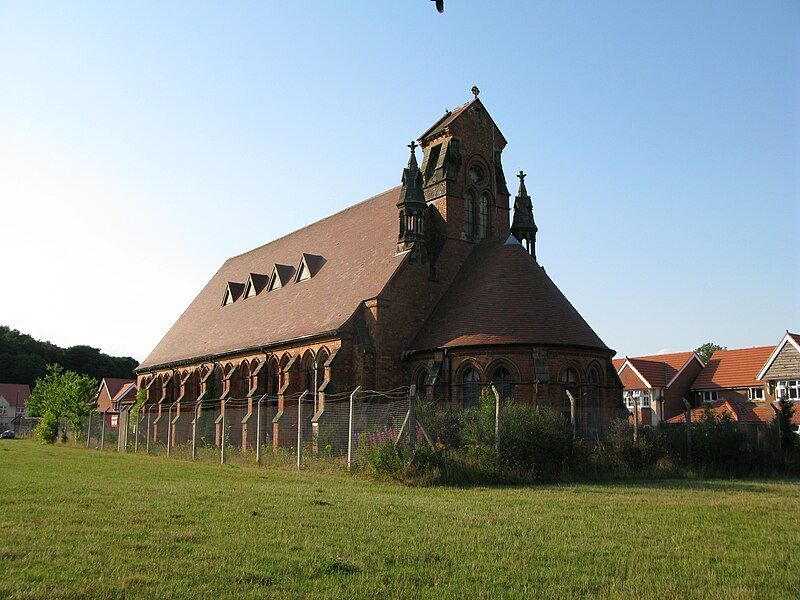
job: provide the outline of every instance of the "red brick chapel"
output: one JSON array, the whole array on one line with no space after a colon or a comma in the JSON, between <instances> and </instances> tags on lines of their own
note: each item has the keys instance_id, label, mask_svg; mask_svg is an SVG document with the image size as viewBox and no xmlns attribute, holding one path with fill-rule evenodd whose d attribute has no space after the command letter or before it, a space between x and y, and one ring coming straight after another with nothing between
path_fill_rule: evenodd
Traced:
<instances>
[{"instance_id":1,"label":"red brick chapel","mask_svg":"<svg viewBox=\"0 0 800 600\"><path fill-rule=\"evenodd\" d=\"M559 290L536 260L537 227L522 171L513 205L500 158L507 142L473 88L474 99L442 116L418 138L423 160L418 165L414 141L400 185L225 262L136 371L139 387L148 391L147 404L192 403L211 390L223 398L253 398L266 393L278 397L279 410L285 397L307 389L314 400L315 419L324 418L325 396L361 387L384 391L412 384L428 399L468 406L476 403L483 387L492 382L505 398L554 407L569 414L568 388L576 399L576 420L588 435L601 430L621 406L622 392L609 349ZM274 423L274 443L280 443L280 419Z\"/></svg>"}]
</instances>

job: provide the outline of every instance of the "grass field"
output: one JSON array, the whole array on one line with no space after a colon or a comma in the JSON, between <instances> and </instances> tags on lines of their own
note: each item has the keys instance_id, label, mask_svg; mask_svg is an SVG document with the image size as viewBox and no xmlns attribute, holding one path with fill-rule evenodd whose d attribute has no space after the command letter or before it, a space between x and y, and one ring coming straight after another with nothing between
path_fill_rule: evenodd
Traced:
<instances>
[{"instance_id":1,"label":"grass field","mask_svg":"<svg viewBox=\"0 0 800 600\"><path fill-rule=\"evenodd\" d=\"M800 592L800 485L797 481L685 481L606 485L593 484L515 488L409 488L339 475L223 466L155 457L123 455L18 440L0 442L0 597L25 598L140 597L412 598L527 597L745 598L766 597L797 598Z\"/></svg>"}]
</instances>

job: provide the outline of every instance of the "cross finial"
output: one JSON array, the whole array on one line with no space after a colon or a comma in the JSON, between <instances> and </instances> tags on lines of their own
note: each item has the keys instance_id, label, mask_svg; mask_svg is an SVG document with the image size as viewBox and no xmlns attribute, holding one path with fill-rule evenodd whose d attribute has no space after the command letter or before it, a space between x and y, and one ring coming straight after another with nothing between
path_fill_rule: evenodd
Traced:
<instances>
[{"instance_id":1,"label":"cross finial","mask_svg":"<svg viewBox=\"0 0 800 600\"><path fill-rule=\"evenodd\" d=\"M416 149L417 145L413 139L410 144L407 146L409 147L412 154L415 152L415 147Z\"/></svg>"},{"instance_id":2,"label":"cross finial","mask_svg":"<svg viewBox=\"0 0 800 600\"><path fill-rule=\"evenodd\" d=\"M471 91L475 98L477 99L478 95L479 95L480 91L478 87L474 85L473 87L472 85Z\"/></svg>"},{"instance_id":3,"label":"cross finial","mask_svg":"<svg viewBox=\"0 0 800 600\"><path fill-rule=\"evenodd\" d=\"M520 180L522 184L526 175L521 169L519 173L517 176Z\"/></svg>"}]
</instances>

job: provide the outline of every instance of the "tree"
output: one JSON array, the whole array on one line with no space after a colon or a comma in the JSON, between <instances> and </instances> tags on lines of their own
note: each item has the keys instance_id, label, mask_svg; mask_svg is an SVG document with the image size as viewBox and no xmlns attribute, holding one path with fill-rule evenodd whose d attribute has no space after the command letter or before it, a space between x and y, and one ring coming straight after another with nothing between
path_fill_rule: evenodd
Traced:
<instances>
[{"instance_id":1,"label":"tree","mask_svg":"<svg viewBox=\"0 0 800 600\"><path fill-rule=\"evenodd\" d=\"M777 417L777 423L780 434L781 446L785 452L789 452L797 443L798 436L795 434L792 421L795 410L794 402L784 397L779 399L778 404L779 411Z\"/></svg>"},{"instance_id":2,"label":"tree","mask_svg":"<svg viewBox=\"0 0 800 600\"><path fill-rule=\"evenodd\" d=\"M704 363L707 363L716 350L724 350L727 348L711 342L707 342L695 349L695 351Z\"/></svg>"},{"instance_id":3,"label":"tree","mask_svg":"<svg viewBox=\"0 0 800 600\"><path fill-rule=\"evenodd\" d=\"M98 349L88 346L75 346L65 349L48 342L40 341L7 326L0 326L0 370L4 382L24 383L33 386L38 378L46 376L48 364L60 364L67 370L97 378L111 377L134 379L133 370L138 363L135 359L128 357L115 357L102 353Z\"/></svg>"},{"instance_id":4,"label":"tree","mask_svg":"<svg viewBox=\"0 0 800 600\"><path fill-rule=\"evenodd\" d=\"M70 371L66 371L56 363L47 366L46 376L37 379L27 405L30 416L41 417L41 431L37 427L37 436L44 441L53 442L57 436L57 428L53 428L53 420L57 423L66 418L75 432L81 430L80 418L90 413L94 408L94 401L99 383L93 378Z\"/></svg>"}]
</instances>

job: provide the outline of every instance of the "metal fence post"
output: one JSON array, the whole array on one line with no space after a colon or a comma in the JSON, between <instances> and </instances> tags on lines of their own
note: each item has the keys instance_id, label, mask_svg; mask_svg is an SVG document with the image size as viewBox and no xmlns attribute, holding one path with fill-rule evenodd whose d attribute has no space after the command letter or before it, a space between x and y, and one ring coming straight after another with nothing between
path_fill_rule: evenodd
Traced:
<instances>
[{"instance_id":1,"label":"metal fence post","mask_svg":"<svg viewBox=\"0 0 800 600\"><path fill-rule=\"evenodd\" d=\"M141 407L136 411L136 421L134 425L134 453L138 453L138 446L139 436L140 430L141 420L139 412Z\"/></svg>"},{"instance_id":2,"label":"metal fence post","mask_svg":"<svg viewBox=\"0 0 800 600\"><path fill-rule=\"evenodd\" d=\"M352 468L353 433L354 417L354 399L356 395L360 390L362 386L358 385L350 396L349 412L348 431L348 451L347 458L348 470L349 472Z\"/></svg>"},{"instance_id":3,"label":"metal fence post","mask_svg":"<svg viewBox=\"0 0 800 600\"><path fill-rule=\"evenodd\" d=\"M87 436L86 447L89 448L90 444L91 431L92 415L92 411L90 411L88 417L89 415L89 419L87 429Z\"/></svg>"},{"instance_id":4,"label":"metal fence post","mask_svg":"<svg viewBox=\"0 0 800 600\"><path fill-rule=\"evenodd\" d=\"M259 466L261 463L261 448L262 444L261 435L261 409L262 403L267 394L263 394L259 399L257 405L257 411L256 452L256 462Z\"/></svg>"},{"instance_id":5,"label":"metal fence post","mask_svg":"<svg viewBox=\"0 0 800 600\"><path fill-rule=\"evenodd\" d=\"M220 461L223 465L225 461L225 429L226 425L225 412L225 408L226 400L221 400L221 421L220 444Z\"/></svg>"},{"instance_id":6,"label":"metal fence post","mask_svg":"<svg viewBox=\"0 0 800 600\"><path fill-rule=\"evenodd\" d=\"M500 394L496 386L492 383L491 389L495 397L495 450L499 452L500 438Z\"/></svg>"},{"instance_id":7,"label":"metal fence post","mask_svg":"<svg viewBox=\"0 0 800 600\"><path fill-rule=\"evenodd\" d=\"M575 397L568 388L564 390L568 397L570 404L570 418L572 427L573 437L573 441L577 436L576 411L576 401Z\"/></svg>"},{"instance_id":8,"label":"metal fence post","mask_svg":"<svg viewBox=\"0 0 800 600\"><path fill-rule=\"evenodd\" d=\"M192 426L192 460L196 460L196 437L199 414L199 410L201 401L202 400L198 399L195 405L194 412L194 418Z\"/></svg>"},{"instance_id":9,"label":"metal fence post","mask_svg":"<svg viewBox=\"0 0 800 600\"><path fill-rule=\"evenodd\" d=\"M149 455L150 451L151 424L152 410L153 405L150 405L147 410L147 422L146 445L146 451Z\"/></svg>"},{"instance_id":10,"label":"metal fence post","mask_svg":"<svg viewBox=\"0 0 800 600\"><path fill-rule=\"evenodd\" d=\"M297 470L300 470L301 466L302 456L302 403L306 396L309 390L305 390L298 399L298 421L297 425L298 429L297 434Z\"/></svg>"},{"instance_id":11,"label":"metal fence post","mask_svg":"<svg viewBox=\"0 0 800 600\"><path fill-rule=\"evenodd\" d=\"M410 387L409 398L409 446L412 457L415 453L416 439L416 386L412 384Z\"/></svg>"},{"instance_id":12,"label":"metal fence post","mask_svg":"<svg viewBox=\"0 0 800 600\"><path fill-rule=\"evenodd\" d=\"M105 432L106 414L107 410L102 413L101 435L100 446L100 450L104 450L104 438Z\"/></svg>"}]
</instances>

